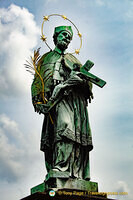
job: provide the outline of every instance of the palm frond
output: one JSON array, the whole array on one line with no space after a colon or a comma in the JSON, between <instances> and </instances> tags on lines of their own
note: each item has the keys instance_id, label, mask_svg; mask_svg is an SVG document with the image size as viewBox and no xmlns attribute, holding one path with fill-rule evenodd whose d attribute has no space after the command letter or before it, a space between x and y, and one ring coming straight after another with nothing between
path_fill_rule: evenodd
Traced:
<instances>
[{"instance_id":1,"label":"palm frond","mask_svg":"<svg viewBox=\"0 0 133 200\"><path fill-rule=\"evenodd\" d=\"M40 50L40 48L36 49L38 50L34 50L34 57L31 57L32 61L34 65L37 65L39 60L40 60L41 57L39 52Z\"/></svg>"},{"instance_id":2,"label":"palm frond","mask_svg":"<svg viewBox=\"0 0 133 200\"><path fill-rule=\"evenodd\" d=\"M30 74L32 70L32 74L35 75L36 73L37 68L39 61L41 57L39 52L40 50L40 48L36 49L38 50L34 50L34 54L32 58L32 56L30 56L30 61L26 60L26 63L23 65L25 65L26 71L30 72ZM27 69L31 69L29 71Z\"/></svg>"},{"instance_id":3,"label":"palm frond","mask_svg":"<svg viewBox=\"0 0 133 200\"><path fill-rule=\"evenodd\" d=\"M34 70L35 69L31 66L27 64L24 64L26 69L30 69Z\"/></svg>"},{"instance_id":4,"label":"palm frond","mask_svg":"<svg viewBox=\"0 0 133 200\"><path fill-rule=\"evenodd\" d=\"M35 81L34 83L37 90L42 97L44 104L46 104L48 100L47 99L44 95L44 82L45 82L53 75L49 75L53 73L52 72L48 73L45 79L43 80L42 75L46 75L45 74L46 72L50 70L50 69L43 70L45 71L43 73L41 76L40 69L42 65L40 64L41 58L39 51L40 51L40 48L36 49L38 50L34 50L34 54L33 58L32 56L30 57L31 59L30 63L29 61L25 61L27 62L25 65L26 71L27 71L37 76L40 79L34 79ZM53 125L53 121L51 117L50 112L49 114L50 118ZM41 81L41 85L40 87L40 82ZM36 80L41 80L39 81L39 82Z\"/></svg>"},{"instance_id":5,"label":"palm frond","mask_svg":"<svg viewBox=\"0 0 133 200\"><path fill-rule=\"evenodd\" d=\"M45 82L49 80L51 76L52 78L53 75L53 74L48 77L47 78L46 80L45 78Z\"/></svg>"},{"instance_id":6,"label":"palm frond","mask_svg":"<svg viewBox=\"0 0 133 200\"><path fill-rule=\"evenodd\" d=\"M51 69L47 69L43 71L45 72L42 73L42 75L46 75L44 74L50 70Z\"/></svg>"},{"instance_id":7,"label":"palm frond","mask_svg":"<svg viewBox=\"0 0 133 200\"><path fill-rule=\"evenodd\" d=\"M35 74L31 71L29 70L25 70L27 71L33 75Z\"/></svg>"},{"instance_id":8,"label":"palm frond","mask_svg":"<svg viewBox=\"0 0 133 200\"><path fill-rule=\"evenodd\" d=\"M53 73L51 72L48 74L47 75L44 80L45 83L51 76L52 78Z\"/></svg>"}]
</instances>

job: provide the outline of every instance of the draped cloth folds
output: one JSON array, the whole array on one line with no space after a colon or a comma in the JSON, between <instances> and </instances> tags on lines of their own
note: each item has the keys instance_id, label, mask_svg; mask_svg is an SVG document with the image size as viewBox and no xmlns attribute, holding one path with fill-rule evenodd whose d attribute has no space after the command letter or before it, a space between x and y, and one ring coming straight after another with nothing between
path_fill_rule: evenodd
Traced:
<instances>
[{"instance_id":1,"label":"draped cloth folds","mask_svg":"<svg viewBox=\"0 0 133 200\"><path fill-rule=\"evenodd\" d=\"M89 167L89 152L93 149L91 131L89 121L87 107L87 98L91 89L90 83L76 86L71 87L69 95L64 96L60 102L51 110L51 114L54 124L52 125L48 114L45 115L42 129L41 146L41 150L45 152L45 160L47 171L54 169L61 171L68 171L71 177L75 177L83 179L89 180L90 176ZM48 53L44 57L42 61L40 72L44 80L46 75L44 72L47 68L54 75L45 83L44 92L45 96L49 99L52 94L52 92L55 86L54 84L54 80L61 81L66 81L69 77L70 74L73 69L73 64L77 63L81 65L77 58L70 54L60 55L57 51L53 51ZM36 85L37 78L35 78L32 85L32 97L38 95ZM62 58L64 63L62 66Z\"/></svg>"}]
</instances>

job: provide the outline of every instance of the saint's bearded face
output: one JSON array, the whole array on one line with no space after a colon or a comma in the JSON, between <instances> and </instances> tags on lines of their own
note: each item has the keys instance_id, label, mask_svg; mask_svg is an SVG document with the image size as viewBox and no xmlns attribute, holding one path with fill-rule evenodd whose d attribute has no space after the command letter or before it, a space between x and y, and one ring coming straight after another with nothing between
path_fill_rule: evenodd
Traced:
<instances>
[{"instance_id":1,"label":"saint's bearded face","mask_svg":"<svg viewBox=\"0 0 133 200\"><path fill-rule=\"evenodd\" d=\"M70 42L72 38L71 34L70 33L66 31L63 31L60 33L59 34L57 37L57 41L56 45L59 49L63 50L67 49Z\"/></svg>"}]
</instances>

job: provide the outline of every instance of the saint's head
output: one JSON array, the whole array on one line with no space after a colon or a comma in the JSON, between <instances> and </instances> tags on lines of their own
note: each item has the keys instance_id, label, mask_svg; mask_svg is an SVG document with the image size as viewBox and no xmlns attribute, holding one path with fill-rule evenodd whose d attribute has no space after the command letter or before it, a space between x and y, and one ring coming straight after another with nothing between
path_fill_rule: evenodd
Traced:
<instances>
[{"instance_id":1,"label":"saint's head","mask_svg":"<svg viewBox=\"0 0 133 200\"><path fill-rule=\"evenodd\" d=\"M71 26L57 26L59 27L55 27L54 35L53 36L54 42L56 47L63 51L68 48L68 46L70 42L71 41L73 36L73 32Z\"/></svg>"}]
</instances>

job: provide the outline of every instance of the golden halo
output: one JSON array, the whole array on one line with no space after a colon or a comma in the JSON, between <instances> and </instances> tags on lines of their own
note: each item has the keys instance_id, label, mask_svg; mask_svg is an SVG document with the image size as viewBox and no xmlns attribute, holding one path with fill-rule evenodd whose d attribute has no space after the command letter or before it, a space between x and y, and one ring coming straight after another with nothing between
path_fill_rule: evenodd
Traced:
<instances>
[{"instance_id":1,"label":"golden halo","mask_svg":"<svg viewBox=\"0 0 133 200\"><path fill-rule=\"evenodd\" d=\"M68 19L65 15L55 14L50 14L52 15L44 16L43 19L41 31L41 37L42 41L44 41L47 46L50 50L52 50L48 44L46 40L47 40L47 38L44 34L43 32L44 22L49 21L49 18L52 16L59 16L63 18L64 20L68 20L75 28L77 31L77 35L79 36L80 40L80 47L77 49L74 50L76 51L71 54L76 54L74 53L79 54L80 50L82 46L82 35L79 31L78 29L72 21Z\"/></svg>"}]
</instances>

